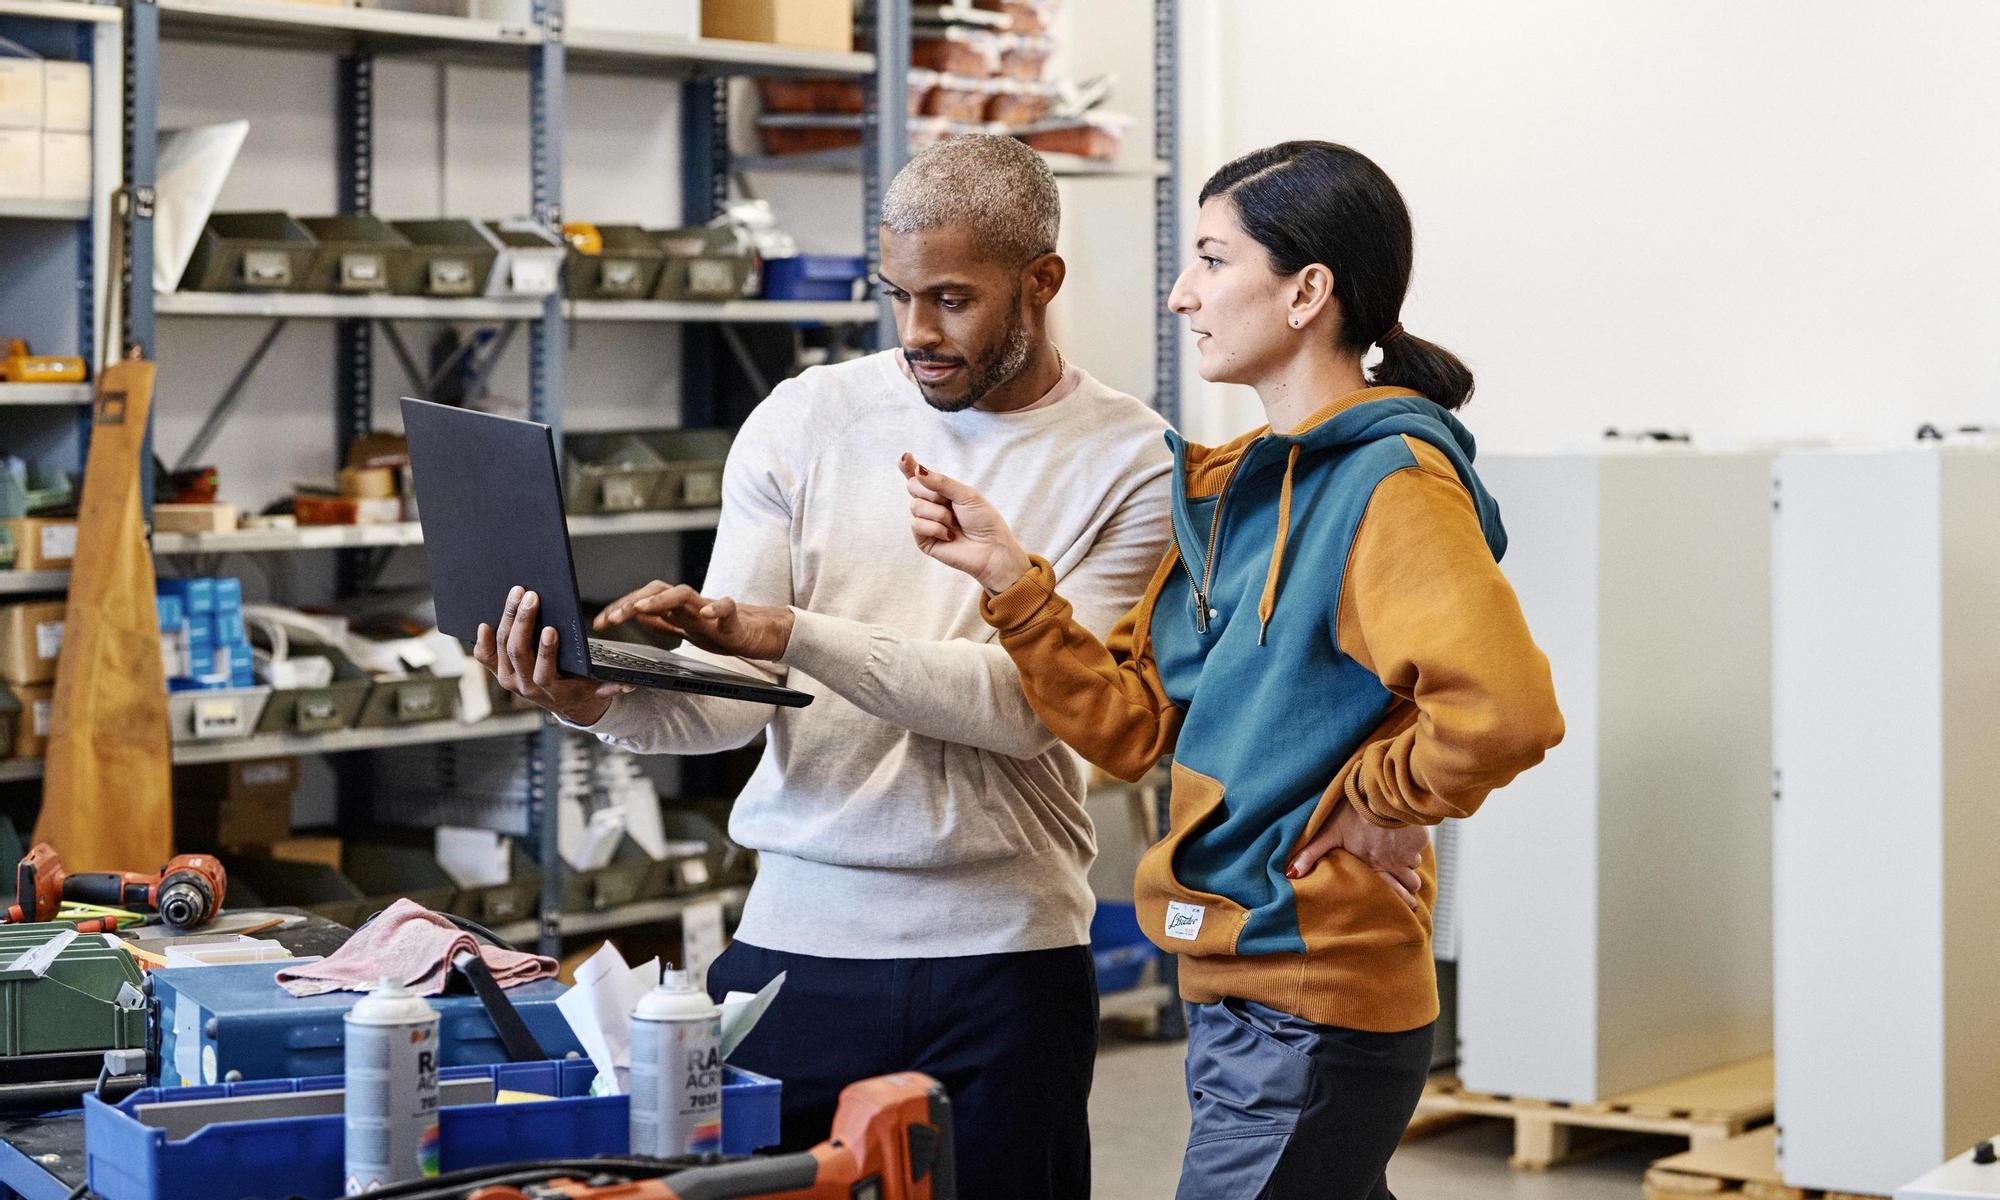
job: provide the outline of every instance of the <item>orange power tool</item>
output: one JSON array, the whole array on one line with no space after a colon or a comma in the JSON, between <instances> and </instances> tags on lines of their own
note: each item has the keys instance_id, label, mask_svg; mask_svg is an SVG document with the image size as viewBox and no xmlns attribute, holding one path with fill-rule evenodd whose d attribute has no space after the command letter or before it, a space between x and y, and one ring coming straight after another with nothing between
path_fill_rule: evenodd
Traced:
<instances>
[{"instance_id":1,"label":"orange power tool","mask_svg":"<svg viewBox=\"0 0 2000 1200\"><path fill-rule=\"evenodd\" d=\"M514 1186L489 1186L472 1191L465 1200L880 1200L957 1200L950 1104L943 1087L925 1075L909 1072L861 1081L843 1090L830 1139L807 1152L685 1169L663 1178L646 1180L559 1178L524 1189Z\"/></svg>"},{"instance_id":2,"label":"orange power tool","mask_svg":"<svg viewBox=\"0 0 2000 1200\"><path fill-rule=\"evenodd\" d=\"M16 902L6 913L7 923L55 921L64 901L156 911L165 925L178 930L190 930L208 922L222 909L227 873L213 856L191 854L174 857L156 876L128 872L72 873L65 871L55 850L48 843L37 843L18 864Z\"/></svg>"}]
</instances>

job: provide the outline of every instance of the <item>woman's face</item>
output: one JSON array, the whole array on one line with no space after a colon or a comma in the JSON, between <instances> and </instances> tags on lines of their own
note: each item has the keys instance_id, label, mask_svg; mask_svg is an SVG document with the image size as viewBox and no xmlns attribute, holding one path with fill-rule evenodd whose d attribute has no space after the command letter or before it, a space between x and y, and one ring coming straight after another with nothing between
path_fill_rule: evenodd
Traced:
<instances>
[{"instance_id":1,"label":"woman's face","mask_svg":"<svg viewBox=\"0 0 2000 1200\"><path fill-rule=\"evenodd\" d=\"M1299 330L1289 324L1298 281L1276 273L1265 250L1240 227L1233 202L1221 195L1202 204L1195 232L1195 257L1176 282L1169 299L1169 309L1187 317L1199 351L1199 374L1208 382L1255 384L1296 350Z\"/></svg>"}]
</instances>

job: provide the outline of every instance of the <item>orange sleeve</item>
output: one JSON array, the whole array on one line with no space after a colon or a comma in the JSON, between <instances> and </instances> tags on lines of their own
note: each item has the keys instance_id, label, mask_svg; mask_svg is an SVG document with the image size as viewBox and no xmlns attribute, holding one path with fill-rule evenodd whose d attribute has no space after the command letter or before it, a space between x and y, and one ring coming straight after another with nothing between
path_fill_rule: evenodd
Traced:
<instances>
[{"instance_id":1,"label":"orange sleeve","mask_svg":"<svg viewBox=\"0 0 2000 1200\"><path fill-rule=\"evenodd\" d=\"M1174 561L1170 553L1154 576L1140 604L1118 621L1104 643L1074 619L1070 603L1054 592L1054 571L1047 559L1032 557L1030 570L1007 591L982 599L982 616L999 632L1001 643L1017 665L1026 697L1047 728L1090 762L1121 780L1137 781L1174 747L1181 722L1181 710L1169 700L1144 641L1154 599Z\"/></svg>"},{"instance_id":2,"label":"orange sleeve","mask_svg":"<svg viewBox=\"0 0 2000 1200\"><path fill-rule=\"evenodd\" d=\"M1334 781L1361 815L1379 825L1431 824L1471 815L1491 792L1540 761L1565 733L1547 660L1531 638L1518 601L1487 546L1470 496L1445 455L1427 443L1407 438L1419 464L1383 479L1371 499L1350 551L1336 619L1339 648L1374 673L1402 701Z\"/></svg>"}]
</instances>

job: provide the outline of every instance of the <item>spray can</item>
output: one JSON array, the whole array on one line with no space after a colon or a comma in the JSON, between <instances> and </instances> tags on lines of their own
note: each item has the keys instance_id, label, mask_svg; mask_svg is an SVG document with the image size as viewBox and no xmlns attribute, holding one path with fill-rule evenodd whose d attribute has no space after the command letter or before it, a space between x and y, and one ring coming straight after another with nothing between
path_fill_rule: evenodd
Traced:
<instances>
[{"instance_id":1,"label":"spray can","mask_svg":"<svg viewBox=\"0 0 2000 1200\"><path fill-rule=\"evenodd\" d=\"M345 1191L350 1196L439 1173L438 1069L439 1065L439 1018L437 1012L422 998L386 979L351 1009L345 1018Z\"/></svg>"},{"instance_id":2,"label":"spray can","mask_svg":"<svg viewBox=\"0 0 2000 1200\"><path fill-rule=\"evenodd\" d=\"M671 1157L721 1152L722 1069L720 1043L720 1011L703 991L695 987L688 972L668 970L659 985L641 999L633 1015L630 1044L630 1142L633 1155Z\"/></svg>"}]
</instances>

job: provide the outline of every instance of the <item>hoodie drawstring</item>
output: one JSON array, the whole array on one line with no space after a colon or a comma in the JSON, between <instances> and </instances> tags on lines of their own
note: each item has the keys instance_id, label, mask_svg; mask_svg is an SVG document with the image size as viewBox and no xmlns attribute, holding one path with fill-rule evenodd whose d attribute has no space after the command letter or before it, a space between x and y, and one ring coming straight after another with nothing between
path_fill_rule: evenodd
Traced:
<instances>
[{"instance_id":1,"label":"hoodie drawstring","mask_svg":"<svg viewBox=\"0 0 2000 1200\"><path fill-rule=\"evenodd\" d=\"M1264 645L1269 625L1274 615L1278 588L1289 532L1293 487L1294 471L1303 447L1295 442L1290 448L1281 486L1277 521L1276 538L1259 607L1260 628L1258 645Z\"/></svg>"}]
</instances>

